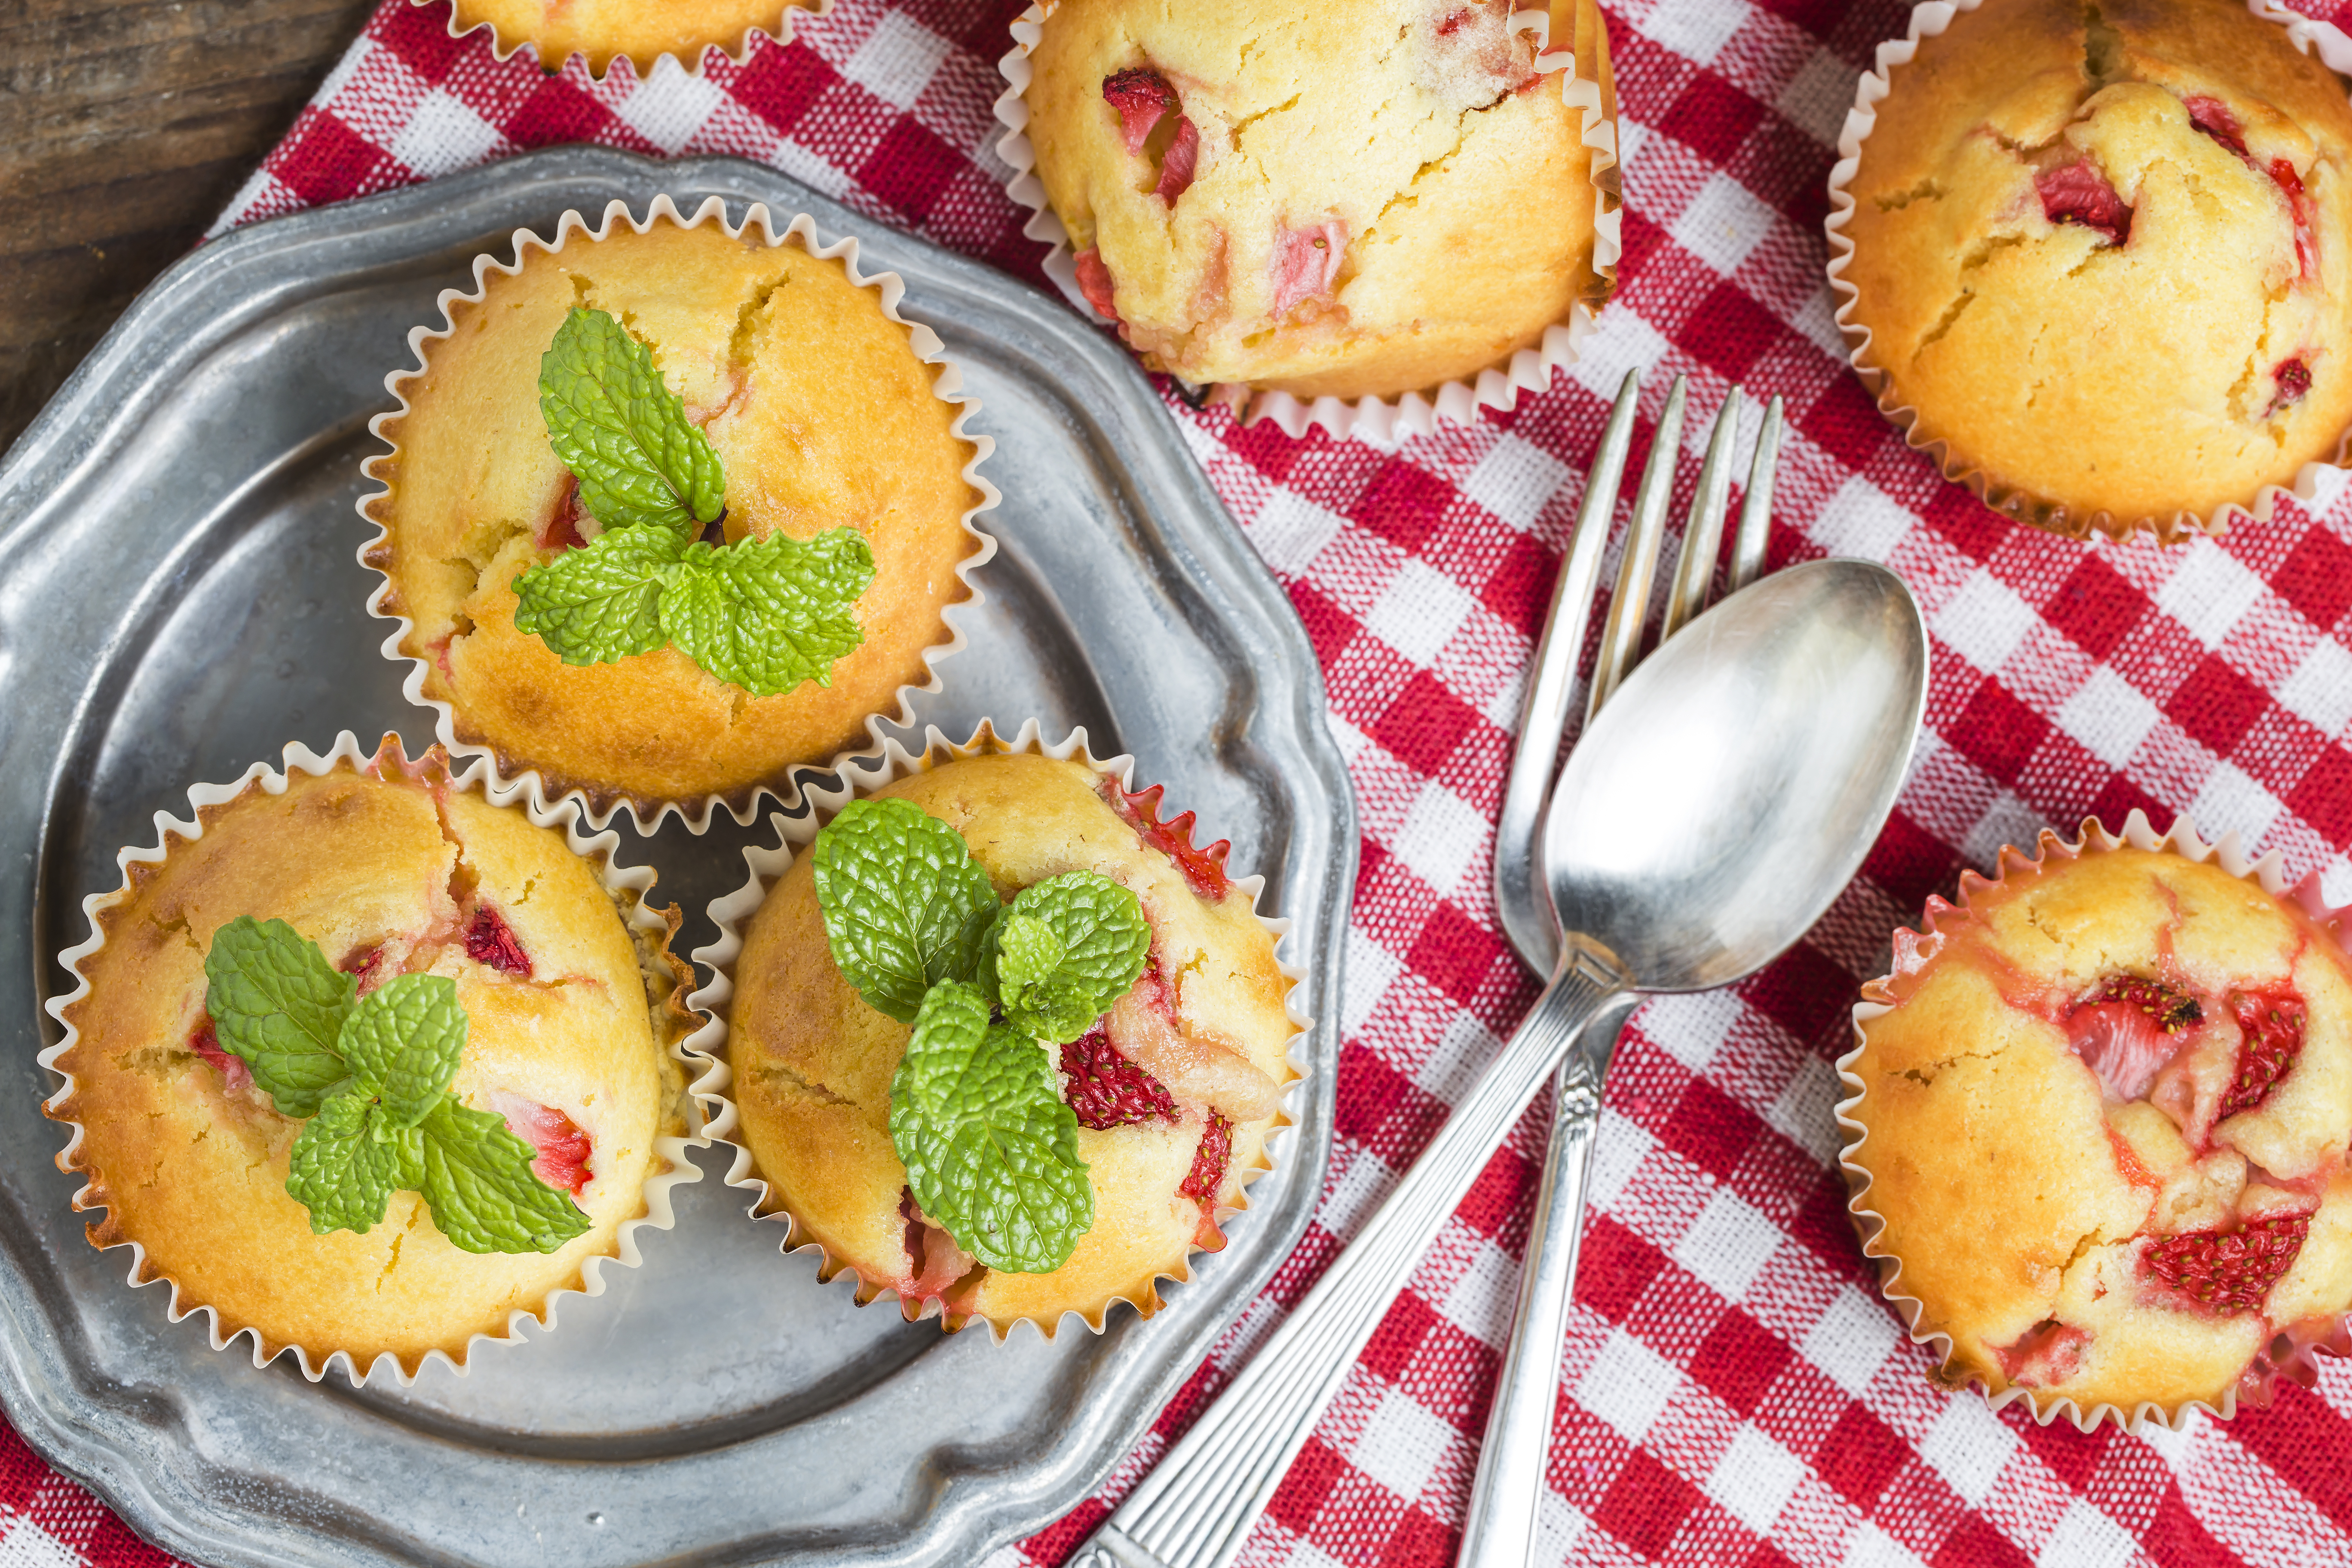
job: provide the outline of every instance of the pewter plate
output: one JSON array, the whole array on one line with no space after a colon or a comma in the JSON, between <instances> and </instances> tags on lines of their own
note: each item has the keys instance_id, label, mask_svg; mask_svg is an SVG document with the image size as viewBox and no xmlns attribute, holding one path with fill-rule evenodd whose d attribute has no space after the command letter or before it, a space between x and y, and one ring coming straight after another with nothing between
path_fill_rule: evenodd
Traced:
<instances>
[{"instance_id":1,"label":"pewter plate","mask_svg":"<svg viewBox=\"0 0 2352 1568\"><path fill-rule=\"evenodd\" d=\"M1302 1235L1328 1150L1341 938L1354 871L1353 804L1304 629L1212 493L1160 399L1123 351L1055 300L856 215L773 172L730 159L661 163L571 147L240 231L186 258L138 300L0 466L0 899L14 961L0 965L0 1014L10 1034L0 1110L0 1403L21 1433L159 1542L204 1563L966 1564L1058 1516L1097 1486ZM751 1223L709 1152L669 1234L641 1232L645 1268L609 1271L603 1297L565 1299L555 1331L478 1350L468 1376L430 1367L411 1391L306 1384L286 1361L257 1371L245 1346L212 1352L201 1318L168 1324L163 1289L128 1289L129 1253L89 1247L37 1102L54 1088L34 1056L54 1031L39 1005L65 984L54 954L83 935L82 897L117 885L116 849L153 841L152 815L299 740L323 751L340 729L430 742L429 714L404 702L353 552L365 530L352 509L386 371L410 363L404 335L515 229L666 192L689 211L710 193L861 237L864 266L906 279L905 312L940 331L999 446L988 471L1007 499L986 521L1003 551L980 575L988 600L919 717L961 736L978 718L1086 725L1100 755L1124 750L1269 882L1263 907L1297 921L1286 951L1306 966L1311 1076L1292 1100L1301 1123L1218 1254L1150 1321L1118 1309L1106 1333L942 1334L817 1282L813 1259L779 1254L777 1226ZM634 837L622 816L624 859L650 861L688 913L686 945L709 940L706 900L741 881L744 828Z\"/></svg>"}]
</instances>

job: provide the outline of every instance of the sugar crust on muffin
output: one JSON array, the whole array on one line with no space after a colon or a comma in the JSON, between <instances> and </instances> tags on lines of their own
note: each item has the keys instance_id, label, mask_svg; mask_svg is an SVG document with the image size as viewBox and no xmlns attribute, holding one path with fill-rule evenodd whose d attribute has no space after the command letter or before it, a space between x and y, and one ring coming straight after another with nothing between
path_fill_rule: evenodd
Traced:
<instances>
[{"instance_id":1,"label":"sugar crust on muffin","mask_svg":"<svg viewBox=\"0 0 2352 1568\"><path fill-rule=\"evenodd\" d=\"M108 1211L89 1231L100 1248L136 1242L143 1252L134 1281L173 1280L179 1310L214 1309L220 1342L253 1330L265 1361L290 1344L315 1367L342 1351L361 1373L386 1352L409 1374L435 1350L462 1363L474 1335L501 1336L518 1309L543 1321L549 1295L580 1287L586 1260L617 1254L621 1227L648 1214L646 1184L671 1169L656 1139L684 1133L682 1074L669 1049L692 1026L679 1001L689 975L661 939L632 927L625 904L554 830L452 784L436 752L408 767L389 742L368 773L341 763L320 776L292 769L281 795L253 782L230 802L200 809L201 837L167 837L162 863L131 862L128 894L95 917L103 943L78 963L90 989L60 1015L79 1037L51 1065L70 1082L44 1110L77 1130L58 1164L89 1179L75 1205ZM208 1029L205 956L216 930L242 915L286 921L367 989L403 972L446 975L456 983L469 1035L452 1093L470 1108L496 1110L570 1182L591 1228L553 1253L476 1254L446 1240L416 1192L394 1192L383 1221L367 1232L312 1233L308 1210L286 1191L289 1151L304 1123L280 1114Z\"/></svg>"},{"instance_id":2,"label":"sugar crust on muffin","mask_svg":"<svg viewBox=\"0 0 2352 1568\"><path fill-rule=\"evenodd\" d=\"M1245 1206L1244 1184L1267 1165L1264 1143L1281 1120L1276 1097L1289 1079L1287 986L1251 900L1184 840L1190 870L1171 855L1165 827L1145 830L1109 782L1082 763L1028 753L967 757L896 780L870 795L908 800L957 828L1003 898L1065 871L1095 871L1136 892L1152 929L1151 965L1096 1033L1157 1070L1171 1115L1136 1105L1120 1115L1082 1110L1076 1141L1095 1193L1095 1221L1061 1268L1034 1275L980 1268L914 1206L890 1131L890 1087L911 1030L867 1005L832 962L809 855L797 856L748 921L737 963L728 1045L742 1143L767 1191L759 1211L790 1215L793 1243L820 1245L832 1269L855 1270L861 1300L894 1289L909 1319L938 1311L950 1328L983 1317L1001 1332L1025 1318L1051 1335L1063 1312L1075 1311L1097 1329L1113 1300L1155 1311L1158 1277L1184 1278L1191 1251L1223 1247L1220 1216ZM1213 1191L1188 1196L1206 1135L1231 1140ZM1090 1089L1066 1070L1098 1038L1061 1049L1065 1099L1076 1107Z\"/></svg>"},{"instance_id":3,"label":"sugar crust on muffin","mask_svg":"<svg viewBox=\"0 0 2352 1568\"><path fill-rule=\"evenodd\" d=\"M2335 933L2300 908L2211 863L2131 847L2073 854L2055 845L2038 868L2021 860L1997 883L1970 885L1962 910L1931 902L1927 934L1897 933L1895 974L1864 993L1890 1009L1860 1023L1861 1046L1843 1068L1863 1091L1840 1112L1864 1131L1844 1161L1867 1179L1853 1207L1884 1223L1866 1250L1896 1265L1888 1291L1921 1303L1916 1332L1950 1337L1945 1378L2095 1409L2222 1405L2231 1390L2267 1399L2267 1377L2305 1348L2335 1339L2352 1298L2352 968Z\"/></svg>"},{"instance_id":4,"label":"sugar crust on muffin","mask_svg":"<svg viewBox=\"0 0 2352 1568\"><path fill-rule=\"evenodd\" d=\"M928 656L951 638L941 613L970 595L958 571L987 547L965 519L984 499L964 475L979 447L953 432L961 408L934 393L937 368L916 357L908 328L886 315L878 288L853 283L842 260L813 257L794 235L770 246L752 224L733 237L717 221L679 224L659 208L643 234L623 220L560 238L558 250L527 239L514 272L487 268L478 297L449 300L450 331L423 342L424 368L398 382L406 406L377 426L394 450L368 466L386 489L362 504L385 531L365 557L387 580L379 612L410 620L398 650L420 664L422 696L450 704L457 741L491 749L507 773L538 769L552 795L578 787L599 815L618 799L656 806L717 795L732 805L865 741L868 717L898 712L902 689L929 683ZM541 357L574 304L610 311L649 344L655 364L718 452L728 476L725 538L810 537L839 525L856 529L872 549L876 575L854 610L866 640L832 668L829 683L758 698L717 679L669 645L610 664L567 666L539 638L516 629L515 574L597 531L549 441L537 395Z\"/></svg>"},{"instance_id":5,"label":"sugar crust on muffin","mask_svg":"<svg viewBox=\"0 0 2352 1568\"><path fill-rule=\"evenodd\" d=\"M1402 11L1352 0L1271 12L1225 0L1177 12L1144 0L1062 0L1046 7L1024 99L1038 177L1074 247L1081 287L1150 364L1195 384L1240 384L1310 397L1391 396L1474 375L1538 342L1580 301L1598 306L1611 285L1593 267L1594 189L1578 112L1564 101L1560 73L1536 74L1531 34L1508 29L1508 5L1416 0ZM1564 50L1573 23L1556 17L1554 37ZM1596 11L1593 52L1606 56Z\"/></svg>"},{"instance_id":6,"label":"sugar crust on muffin","mask_svg":"<svg viewBox=\"0 0 2352 1568\"><path fill-rule=\"evenodd\" d=\"M660 56L673 56L689 69L697 68L710 47L740 58L753 29L781 40L790 38L791 14L797 9L822 15L831 0L455 0L450 30L457 36L485 25L493 30L495 52L501 59L529 43L546 69L559 68L574 53L583 56L593 76L603 78L614 58L628 57L642 77Z\"/></svg>"},{"instance_id":7,"label":"sugar crust on muffin","mask_svg":"<svg viewBox=\"0 0 2352 1568\"><path fill-rule=\"evenodd\" d=\"M2172 531L2182 514L2218 529L2231 509L2266 508L2265 487L2292 485L2304 464L2335 459L2352 415L2352 112L2343 80L2294 47L2286 29L2225 0L1984 0L1895 68L1852 181L1844 326L1886 413L1915 410L1914 445L1944 444L1952 474L1975 473L1992 504L2061 532Z\"/></svg>"}]
</instances>

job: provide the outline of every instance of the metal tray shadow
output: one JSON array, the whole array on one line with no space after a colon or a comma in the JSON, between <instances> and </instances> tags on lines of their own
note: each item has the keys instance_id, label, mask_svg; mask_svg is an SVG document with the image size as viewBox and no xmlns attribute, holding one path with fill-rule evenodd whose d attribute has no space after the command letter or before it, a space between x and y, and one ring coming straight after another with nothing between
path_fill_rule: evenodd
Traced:
<instances>
[{"instance_id":1,"label":"metal tray shadow","mask_svg":"<svg viewBox=\"0 0 2352 1568\"><path fill-rule=\"evenodd\" d=\"M771 170L727 158L664 163L568 147L234 233L184 259L136 302L0 466L0 908L8 911L0 1007L9 1036L0 1106L0 1404L28 1441L172 1551L208 1563L966 1564L1064 1512L1099 1482L1297 1243L1318 1197L1329 1142L1341 948L1356 856L1352 798L1304 628L1210 490L1168 413L1126 353L1061 304L991 269L871 222ZM1087 725L1099 755L1124 751L1269 883L1263 907L1295 921L1287 950L1306 964L1311 1076L1292 1100L1299 1125L1219 1253L1149 1321L1120 1309L1104 1334L945 1335L817 1282L811 1258L782 1257L706 1153L671 1234L643 1234L645 1268L611 1271L602 1298L565 1298L557 1331L477 1352L467 1376L433 1368L409 1391L321 1384L207 1347L201 1318L168 1324L162 1289L127 1289L128 1252L90 1249L52 1157L63 1140L37 1108L53 1086L34 1058L53 1029L39 1006L66 979L54 955L83 933L82 896L117 885L116 849L153 840L152 814L299 739L322 750L341 728L429 742L431 715L404 702L353 552L365 528L352 510L386 371L410 363L404 335L515 229L667 191L688 211L710 193L860 237L865 266L905 278L905 312L941 332L999 445L988 472L1007 498L986 523L1003 541L963 651L918 716L961 735L979 718ZM628 834L623 858L651 862L688 915L685 945L708 940L705 901L740 881L747 829Z\"/></svg>"}]
</instances>

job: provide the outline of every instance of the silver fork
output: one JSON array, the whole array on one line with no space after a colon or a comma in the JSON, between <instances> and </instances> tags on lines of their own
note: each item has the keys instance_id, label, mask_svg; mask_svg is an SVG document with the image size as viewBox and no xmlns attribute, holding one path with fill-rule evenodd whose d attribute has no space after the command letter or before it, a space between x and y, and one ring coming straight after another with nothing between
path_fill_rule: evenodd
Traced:
<instances>
[{"instance_id":1,"label":"silver fork","mask_svg":"<svg viewBox=\"0 0 2352 1568\"><path fill-rule=\"evenodd\" d=\"M1558 1392L1560 1354L1575 1275L1591 1148L1599 1119L1601 1080L1635 999L1630 997L1592 1021L1555 1077L1555 1111L1523 1266L1517 1315L1490 1411L1458 1560L1461 1568L1524 1568L1531 1560ZM1596 454L1529 679L1496 842L1494 889L1506 935L1538 975L1550 974L1559 942L1540 874L1538 828L1558 759L1638 398L1638 372L1628 373ZM1586 725L1638 661L1685 411L1685 382L1678 376L1668 395L1639 488L1587 696ZM1734 387L1718 414L1696 484L1659 637L1663 643L1705 608L1721 544L1741 395ZM1732 593L1761 574L1782 413L1778 397L1767 405L1726 577Z\"/></svg>"},{"instance_id":2,"label":"silver fork","mask_svg":"<svg viewBox=\"0 0 2352 1568\"><path fill-rule=\"evenodd\" d=\"M1549 1051L1505 1054L1464 1096L1418 1159L1340 1255L1208 1409L1071 1560L1071 1568L1226 1568L1433 1237L1463 1198L1549 1070ZM1531 749L1540 754L1533 811L1523 814L1516 842L1532 876L1531 837L1556 756L1631 430L1638 381L1629 374L1591 471L1534 673L1510 789L1517 799ZM1602 699L1631 668L1638 646L1669 494L1685 392L1677 382L1638 496L1606 645L1619 647ZM1703 604L1721 529L1731 416L1721 421L1698 491L1717 496L1711 521L1677 572L1675 627ZM1735 553L1734 584L1743 584L1759 570L1769 498L1758 498L1753 479ZM1598 1017L1582 1041L1612 1045L1631 1005ZM1780 409L1777 399L1769 412L1759 469L1768 485ZM1579 1109L1586 1143L1598 1115L1598 1073L1593 1074L1589 1110ZM1558 946L1547 914L1535 908L1547 954ZM1545 1342L1556 1371L1559 1335ZM1571 1062L1588 1053L1559 1040ZM1540 1485L1543 1442L1538 1439L1535 1477ZM1552 1227L1574 1241L1574 1224ZM1524 956L1517 927L1506 927Z\"/></svg>"}]
</instances>

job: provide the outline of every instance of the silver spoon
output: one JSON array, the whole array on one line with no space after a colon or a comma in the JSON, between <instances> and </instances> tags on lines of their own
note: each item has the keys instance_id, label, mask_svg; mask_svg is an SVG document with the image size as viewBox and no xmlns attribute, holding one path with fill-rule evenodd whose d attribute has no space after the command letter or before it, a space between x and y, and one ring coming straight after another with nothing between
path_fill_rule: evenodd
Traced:
<instances>
[{"instance_id":1,"label":"silver spoon","mask_svg":"<svg viewBox=\"0 0 2352 1568\"><path fill-rule=\"evenodd\" d=\"M1547 813L1541 850L1561 954L1545 991L1515 1034L1352 1242L1219 1398L1073 1559L1073 1568L1217 1568L1229 1563L1426 1247L1572 1041L1602 1037L1584 1026L1634 991L1694 991L1731 984L1769 963L1811 928L1849 882L1881 828L1906 771L1927 692L1927 638L1917 607L1897 577L1872 563L1829 559L1793 566L1734 595L1699 617L1634 671L1570 752ZM1588 1061L1574 1092L1599 1096L1599 1065ZM1580 1193L1584 1162L1570 1163Z\"/></svg>"}]
</instances>

